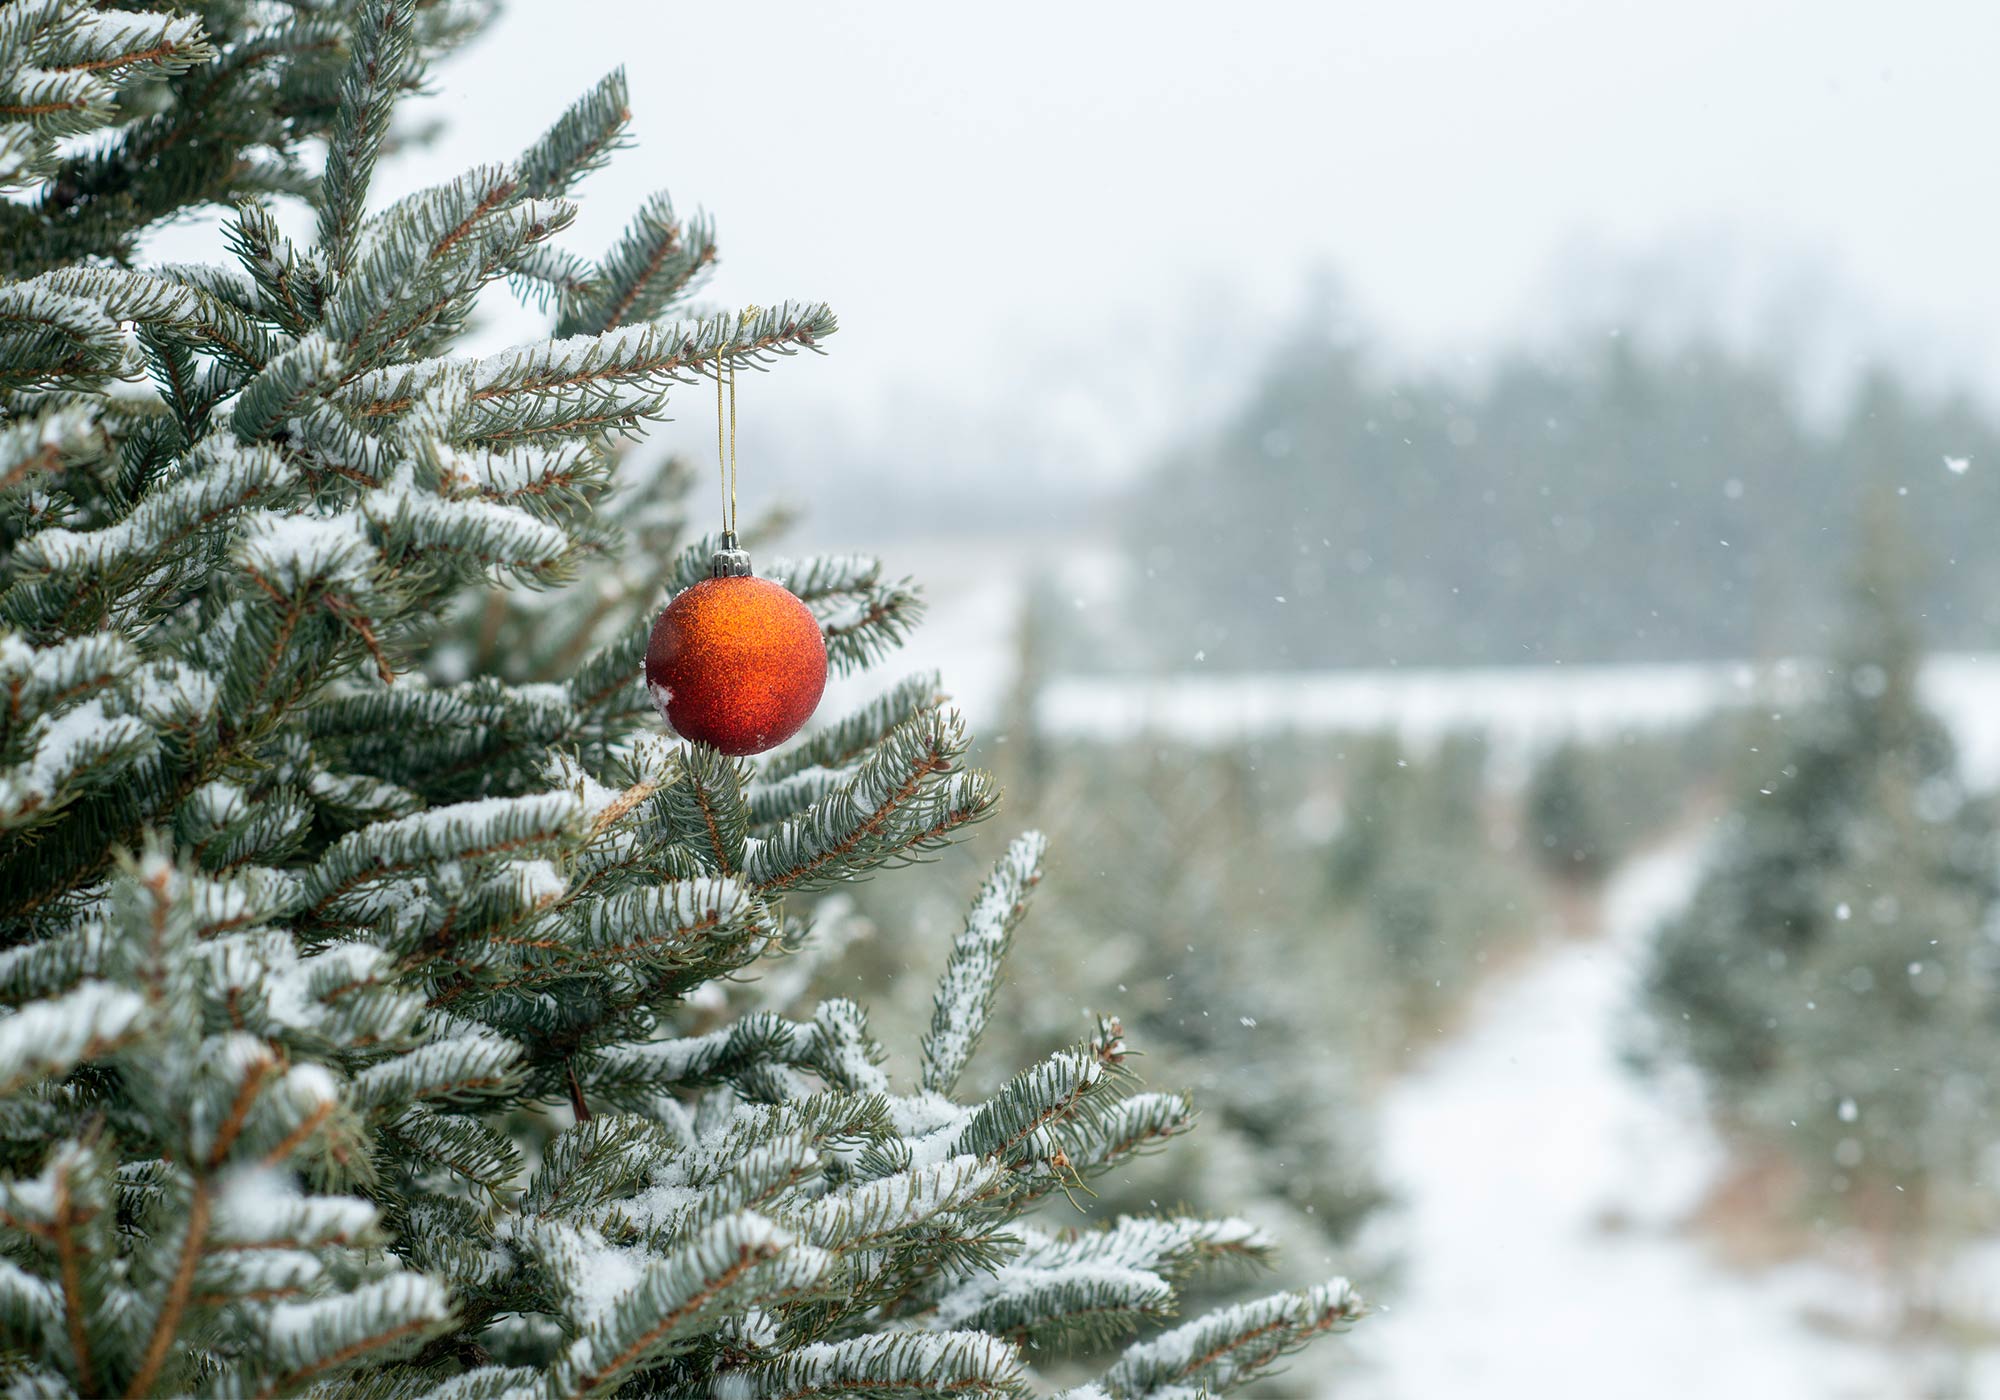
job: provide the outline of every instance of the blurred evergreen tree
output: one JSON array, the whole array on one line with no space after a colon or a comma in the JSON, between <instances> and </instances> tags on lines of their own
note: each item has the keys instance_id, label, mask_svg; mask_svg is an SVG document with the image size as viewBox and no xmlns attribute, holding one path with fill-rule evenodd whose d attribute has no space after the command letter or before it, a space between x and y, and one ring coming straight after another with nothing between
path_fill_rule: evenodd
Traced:
<instances>
[{"instance_id":1,"label":"blurred evergreen tree","mask_svg":"<svg viewBox=\"0 0 2000 1400\"><path fill-rule=\"evenodd\" d=\"M1662 931L1645 984L1661 1051L1689 1059L1702 1073L1720 1118L1739 1143L1787 1162L1812 1210L1921 1235L1940 1225L1939 1210L1950 1204L1948 1232L1970 1225L1965 1194L1999 1135L1986 1067L2000 1052L2000 1009L1992 937L2000 864L1991 804L1968 797L1949 738L1918 696L1921 638L1914 601L1918 572L1894 496L1870 502L1849 608L1822 697L1755 730L1741 790L1714 847L1714 862L1687 911Z\"/></svg>"},{"instance_id":2,"label":"blurred evergreen tree","mask_svg":"<svg viewBox=\"0 0 2000 1400\"><path fill-rule=\"evenodd\" d=\"M1525 822L1531 844L1545 869L1561 880L1591 885L1604 879L1619 852L1613 817L1600 795L1603 759L1597 759L1577 740L1564 740L1549 751L1535 767L1525 799Z\"/></svg>"}]
</instances>

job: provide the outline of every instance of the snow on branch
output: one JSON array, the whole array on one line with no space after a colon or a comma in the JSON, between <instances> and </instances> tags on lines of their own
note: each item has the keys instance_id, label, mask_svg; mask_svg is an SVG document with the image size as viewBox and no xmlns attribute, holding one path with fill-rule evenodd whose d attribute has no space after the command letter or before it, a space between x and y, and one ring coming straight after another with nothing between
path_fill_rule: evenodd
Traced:
<instances>
[{"instance_id":1,"label":"snow on branch","mask_svg":"<svg viewBox=\"0 0 2000 1400\"><path fill-rule=\"evenodd\" d=\"M234 218L223 226L226 242L253 283L260 312L293 336L305 336L320 321L327 292L327 272L314 253L299 249L282 230L269 209L259 203L239 204Z\"/></svg>"},{"instance_id":2,"label":"snow on branch","mask_svg":"<svg viewBox=\"0 0 2000 1400\"><path fill-rule=\"evenodd\" d=\"M797 1212L799 1229L814 1245L844 1250L876 1247L893 1234L921 1225L941 1214L965 1209L1004 1191L1005 1169L971 1155L960 1155L941 1162L838 1188Z\"/></svg>"},{"instance_id":3,"label":"snow on branch","mask_svg":"<svg viewBox=\"0 0 2000 1400\"><path fill-rule=\"evenodd\" d=\"M450 1302L441 1283L419 1274L397 1273L331 1297L273 1305L264 1311L260 1327L265 1345L259 1360L219 1379L216 1389L225 1394L236 1390L233 1380L243 1385L243 1393L278 1394L367 1359L378 1359L386 1349L411 1350L426 1336L441 1329L451 1316Z\"/></svg>"},{"instance_id":4,"label":"snow on branch","mask_svg":"<svg viewBox=\"0 0 2000 1400\"><path fill-rule=\"evenodd\" d=\"M126 372L128 348L117 320L87 299L33 283L0 286L0 387L12 389L76 386Z\"/></svg>"},{"instance_id":5,"label":"snow on branch","mask_svg":"<svg viewBox=\"0 0 2000 1400\"><path fill-rule=\"evenodd\" d=\"M203 289L149 274L108 267L68 267L45 273L21 286L91 303L115 321L142 323L174 334L248 372L256 372L278 352L277 337L243 311Z\"/></svg>"},{"instance_id":6,"label":"snow on branch","mask_svg":"<svg viewBox=\"0 0 2000 1400\"><path fill-rule=\"evenodd\" d=\"M499 1198L519 1176L524 1162L514 1141L470 1114L441 1112L420 1103L386 1124L383 1131L392 1136L394 1147L417 1163L428 1163L451 1173Z\"/></svg>"},{"instance_id":7,"label":"snow on branch","mask_svg":"<svg viewBox=\"0 0 2000 1400\"><path fill-rule=\"evenodd\" d=\"M1053 1232L1017 1227L1024 1245L1014 1262L1027 1267L1055 1267L1075 1263L1103 1264L1145 1270L1172 1279L1182 1277L1204 1264L1222 1260L1237 1260L1257 1264L1269 1264L1276 1251L1275 1241L1264 1231L1245 1220L1176 1216L1122 1216L1109 1226Z\"/></svg>"},{"instance_id":8,"label":"snow on branch","mask_svg":"<svg viewBox=\"0 0 2000 1400\"><path fill-rule=\"evenodd\" d=\"M1193 1103L1185 1094L1150 1092L1130 1095L1100 1108L1088 1118L1067 1122L1057 1131L1070 1175L1076 1179L1088 1179L1135 1156L1147 1154L1194 1127L1197 1115ZM1052 1177L1037 1184L1038 1192L1054 1188L1061 1183Z\"/></svg>"},{"instance_id":9,"label":"snow on branch","mask_svg":"<svg viewBox=\"0 0 2000 1400\"><path fill-rule=\"evenodd\" d=\"M646 1181L670 1142L662 1126L639 1115L604 1113L566 1129L550 1142L519 1203L524 1214L540 1217L574 1217L625 1194Z\"/></svg>"},{"instance_id":10,"label":"snow on branch","mask_svg":"<svg viewBox=\"0 0 2000 1400\"><path fill-rule=\"evenodd\" d=\"M832 1255L799 1241L768 1219L746 1211L714 1222L663 1260L646 1265L634 1285L574 1340L550 1377L549 1395L560 1400L607 1394L642 1364L660 1360L690 1345L729 1316L754 1305L772 1305L795 1298L819 1282L835 1265ZM614 1264L602 1277L617 1280L624 1271Z\"/></svg>"},{"instance_id":11,"label":"snow on branch","mask_svg":"<svg viewBox=\"0 0 2000 1400\"><path fill-rule=\"evenodd\" d=\"M1030 1394L1017 1347L980 1332L902 1332L884 1333L800 1347L775 1360L724 1374L716 1383L715 1400L801 1400L805 1397L842 1395L947 1396L957 1395L1014 1396Z\"/></svg>"},{"instance_id":12,"label":"snow on branch","mask_svg":"<svg viewBox=\"0 0 2000 1400\"><path fill-rule=\"evenodd\" d=\"M252 441L271 437L304 412L310 400L338 380L343 366L337 350L323 335L312 333L272 359L245 385L230 419L231 427L240 439Z\"/></svg>"},{"instance_id":13,"label":"snow on branch","mask_svg":"<svg viewBox=\"0 0 2000 1400\"><path fill-rule=\"evenodd\" d=\"M128 82L142 74L160 76L176 73L213 58L217 51L204 33L199 18L185 15L136 13L113 10L88 10L45 32L45 43L36 60L46 71L115 74L119 82Z\"/></svg>"},{"instance_id":14,"label":"snow on branch","mask_svg":"<svg viewBox=\"0 0 2000 1400\"><path fill-rule=\"evenodd\" d=\"M91 698L52 718L44 715L27 733L27 760L0 770L0 830L43 824L85 788L101 783L117 770L155 751L156 738L141 717L110 713L101 699Z\"/></svg>"},{"instance_id":15,"label":"snow on branch","mask_svg":"<svg viewBox=\"0 0 2000 1400\"><path fill-rule=\"evenodd\" d=\"M748 846L749 817L742 792L750 769L746 761L729 757L708 746L690 744L679 749L677 776L659 795L658 807L670 839L690 852L706 871L735 877L742 872Z\"/></svg>"},{"instance_id":16,"label":"snow on branch","mask_svg":"<svg viewBox=\"0 0 2000 1400\"><path fill-rule=\"evenodd\" d=\"M23 488L65 464L65 460L104 446L104 439L95 431L91 416L78 406L63 406L19 415L0 425L0 493Z\"/></svg>"},{"instance_id":17,"label":"snow on branch","mask_svg":"<svg viewBox=\"0 0 2000 1400\"><path fill-rule=\"evenodd\" d=\"M1015 1076L1001 1091L979 1108L951 1140L950 1153L970 1153L1024 1167L1046 1164L1053 1146L1046 1129L1089 1110L1091 1091L1106 1081L1116 1067L1090 1044L1058 1052Z\"/></svg>"},{"instance_id":18,"label":"snow on branch","mask_svg":"<svg viewBox=\"0 0 2000 1400\"><path fill-rule=\"evenodd\" d=\"M36 1079L63 1076L79 1064L112 1052L141 1027L146 1002L138 993L93 980L58 998L36 1002L0 1019L0 1095L12 1094Z\"/></svg>"},{"instance_id":19,"label":"snow on branch","mask_svg":"<svg viewBox=\"0 0 2000 1400\"><path fill-rule=\"evenodd\" d=\"M362 509L384 535L384 551L393 559L422 562L426 556L440 552L479 567L530 582L552 582L562 571L573 549L565 530L513 505L482 499L449 500L419 491L383 489L363 497Z\"/></svg>"},{"instance_id":20,"label":"snow on branch","mask_svg":"<svg viewBox=\"0 0 2000 1400\"><path fill-rule=\"evenodd\" d=\"M377 823L348 834L335 844L307 874L303 894L308 909L326 914L343 898L373 883L421 866L450 861L469 862L548 851L580 837L582 806L573 793L557 792L514 798L491 798L438 807L395 821Z\"/></svg>"},{"instance_id":21,"label":"snow on branch","mask_svg":"<svg viewBox=\"0 0 2000 1400\"><path fill-rule=\"evenodd\" d=\"M603 1047L577 1067L584 1088L592 1093L616 1093L621 1086L636 1085L651 1093L677 1086L691 1087L733 1081L773 1067L811 1068L820 1046L814 1026L793 1022L772 1012L748 1014L727 1026L702 1035Z\"/></svg>"},{"instance_id":22,"label":"snow on branch","mask_svg":"<svg viewBox=\"0 0 2000 1400\"><path fill-rule=\"evenodd\" d=\"M785 303L744 315L721 313L693 322L632 324L599 336L578 336L523 345L473 362L470 401L489 417L472 423L467 434L476 438L504 433L519 435L523 422L551 432L562 424L580 422L578 411L603 405L621 385L661 398L673 382L692 383L723 361L755 366L777 356L815 348L837 329L837 321L827 305ZM395 416L407 412L426 388L456 362L429 360L360 377L342 394L363 417ZM509 400L543 398L572 405L567 416L552 409L537 419Z\"/></svg>"},{"instance_id":23,"label":"snow on branch","mask_svg":"<svg viewBox=\"0 0 2000 1400\"><path fill-rule=\"evenodd\" d=\"M999 973L1015 929L1026 912L1029 893L1039 881L1048 841L1037 831L1017 836L983 884L954 943L935 997L930 1026L924 1037L922 1084L926 1090L949 1095L954 1089L984 1032L997 988Z\"/></svg>"},{"instance_id":24,"label":"snow on branch","mask_svg":"<svg viewBox=\"0 0 2000 1400\"><path fill-rule=\"evenodd\" d=\"M114 632L90 632L38 649L12 633L0 633L0 690L7 702L0 709L0 739L44 714L114 685L138 667L140 659L137 649L124 637Z\"/></svg>"},{"instance_id":25,"label":"snow on branch","mask_svg":"<svg viewBox=\"0 0 2000 1400\"><path fill-rule=\"evenodd\" d=\"M472 1102L504 1095L519 1082L523 1049L517 1042L486 1031L471 1031L426 1043L360 1073L353 1082L355 1098L363 1107L382 1108L423 1100Z\"/></svg>"},{"instance_id":26,"label":"snow on branch","mask_svg":"<svg viewBox=\"0 0 2000 1400\"><path fill-rule=\"evenodd\" d=\"M841 997L820 1004L815 1010L813 1022L816 1039L811 1065L830 1086L854 1094L881 1094L889 1092L888 1080L880 1066L887 1056L869 1030L866 1010L857 1003Z\"/></svg>"},{"instance_id":27,"label":"snow on branch","mask_svg":"<svg viewBox=\"0 0 2000 1400\"><path fill-rule=\"evenodd\" d=\"M739 880L709 878L631 889L586 902L571 912L570 935L560 948L549 950L549 975L571 975L590 970L644 972L699 965L711 976L748 962L760 952L771 931L768 911Z\"/></svg>"},{"instance_id":28,"label":"snow on branch","mask_svg":"<svg viewBox=\"0 0 2000 1400\"><path fill-rule=\"evenodd\" d=\"M1122 1400L1163 1400L1205 1389L1222 1392L1265 1372L1286 1355L1321 1334L1344 1327L1363 1315L1361 1301L1343 1278L1300 1291L1286 1292L1219 1310L1128 1349L1103 1379L1107 1388Z\"/></svg>"},{"instance_id":29,"label":"snow on branch","mask_svg":"<svg viewBox=\"0 0 2000 1400\"><path fill-rule=\"evenodd\" d=\"M566 201L524 199L512 174L500 167L482 167L463 177L399 201L363 228L349 273L327 305L324 331L340 346L350 379L389 360L428 354L455 339L478 291L510 268L525 252L569 226L576 209Z\"/></svg>"},{"instance_id":30,"label":"snow on branch","mask_svg":"<svg viewBox=\"0 0 2000 1400\"><path fill-rule=\"evenodd\" d=\"M298 595L319 582L353 589L366 586L376 555L366 533L366 522L352 511L327 517L260 511L245 519L235 550L238 562L254 576L284 595Z\"/></svg>"},{"instance_id":31,"label":"snow on branch","mask_svg":"<svg viewBox=\"0 0 2000 1400\"><path fill-rule=\"evenodd\" d=\"M40 530L21 542L14 557L18 576L28 581L40 576L84 576L90 585L103 590L119 577L155 569L203 533L226 527L233 513L283 495L297 482L297 472L270 447L238 445L225 437L211 437L189 454L185 471L178 479L156 487L119 521L94 531L82 532L61 528Z\"/></svg>"}]
</instances>

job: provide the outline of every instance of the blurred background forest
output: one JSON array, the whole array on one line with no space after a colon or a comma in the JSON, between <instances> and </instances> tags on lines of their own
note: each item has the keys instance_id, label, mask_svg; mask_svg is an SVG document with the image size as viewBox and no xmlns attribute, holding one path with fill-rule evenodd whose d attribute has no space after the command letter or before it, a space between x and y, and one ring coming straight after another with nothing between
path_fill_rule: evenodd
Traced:
<instances>
[{"instance_id":1,"label":"blurred background forest","mask_svg":"<svg viewBox=\"0 0 2000 1400\"><path fill-rule=\"evenodd\" d=\"M815 909L845 952L770 979L771 1003L859 989L888 1044L911 1044L964 896L1013 830L1039 824L1054 847L984 1064L1006 1066L1075 1038L1079 1003L1127 1018L1151 1083L1195 1092L1206 1130L1148 1167L1054 1206L1068 1220L1155 1202L1241 1211L1284 1230L1297 1278L1353 1270L1381 1312L1271 1392L1408 1400L1444 1395L2000 1397L2000 1250L1993 1071L2000 1043L2000 276L1992 257L1993 195L1971 187L2000 15L1967 5L1424 3L1394 7L1019 6L1000 15L903 5L668 13L636 2L593 6L625 34L643 162L616 162L587 200L579 240L655 186L727 213L717 295L826 297L844 321L828 356L743 385L744 485L760 551L874 549L932 599L905 666L961 703L1009 790L1006 818L945 857L937 880L862 886ZM595 78L604 54L505 17L433 99L447 132L384 177L407 189L531 136L550 114L520 109L510 72L565 90ZM629 455L635 483L673 457L705 482L712 424L696 413ZM497 307L481 334L497 346L526 333Z\"/></svg>"}]
</instances>

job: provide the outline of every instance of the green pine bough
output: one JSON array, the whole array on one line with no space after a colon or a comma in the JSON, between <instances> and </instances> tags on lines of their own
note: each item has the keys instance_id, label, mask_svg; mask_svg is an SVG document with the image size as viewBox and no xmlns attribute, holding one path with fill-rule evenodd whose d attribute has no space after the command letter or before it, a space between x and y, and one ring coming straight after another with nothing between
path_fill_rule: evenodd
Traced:
<instances>
[{"instance_id":1,"label":"green pine bough","mask_svg":"<svg viewBox=\"0 0 2000 1400\"><path fill-rule=\"evenodd\" d=\"M620 75L590 91L523 155L375 209L366 197L400 97L480 22L478 6L405 0L128 11L65 0L16 0L0 12L0 1018L0 1378L11 1395L405 1396L460 1400L624 1394L758 1397L1030 1394L1053 1358L1125 1346L1076 1397L1188 1396L1222 1391L1360 1312L1341 1281L1172 1323L1181 1284L1206 1265L1266 1256L1271 1242L1245 1223L1168 1216L1075 1230L1033 1207L1189 1127L1188 1100L1135 1086L1115 1021L970 1103L957 1095L1043 855L1032 834L1007 849L949 952L915 1087L892 1085L859 1005L757 1005L749 981L821 936L800 897L909 861L989 815L998 796L932 677L915 677L758 765L666 740L638 682L649 614L706 559L687 539L676 469L621 482L611 443L659 415L674 384L820 345L836 326L824 305L671 320L715 257L713 229L655 197L601 259L560 248L577 182L619 147L628 112ZM917 596L867 560L832 557L774 569L823 618L837 671L878 662L916 616ZM477 359L452 354L481 291L503 278L549 313L558 338ZM136 266L145 232L192 207L222 207L234 266ZM310 205L311 242L289 235L270 209L284 195Z\"/></svg>"}]
</instances>

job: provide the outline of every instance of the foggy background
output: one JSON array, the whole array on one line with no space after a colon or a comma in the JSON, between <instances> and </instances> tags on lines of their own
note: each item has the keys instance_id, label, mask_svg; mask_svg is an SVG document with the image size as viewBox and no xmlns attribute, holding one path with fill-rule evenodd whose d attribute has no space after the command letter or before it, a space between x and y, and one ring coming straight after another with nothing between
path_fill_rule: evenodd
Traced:
<instances>
[{"instance_id":1,"label":"foggy background","mask_svg":"<svg viewBox=\"0 0 2000 1400\"><path fill-rule=\"evenodd\" d=\"M572 237L578 247L606 246L640 199L657 188L717 216L723 252L710 292L718 304L824 298L843 318L827 359L745 387L743 445L763 484L791 490L817 516L859 530L880 519L877 483L923 501L913 523L932 528L979 503L1055 517L1233 408L1281 336L1320 300L1390 360L1476 374L1498 344L1559 341L1577 327L1715 328L1740 341L1781 341L1820 393L1883 353L1928 385L2000 389L2000 279L1990 275L1997 198L1978 153L1994 118L1989 69L2000 13L1965 4L1582 3L1128 5L667 7L587 0L566 32L534 23L542 4L514 4L417 109L447 123L438 142L386 171L386 197L520 148L556 115L528 94L579 91L618 60L632 77L634 151L591 178ZM503 344L534 332L529 313L510 323L494 298L492 337ZM707 424L689 407L684 444L702 452Z\"/></svg>"}]
</instances>

